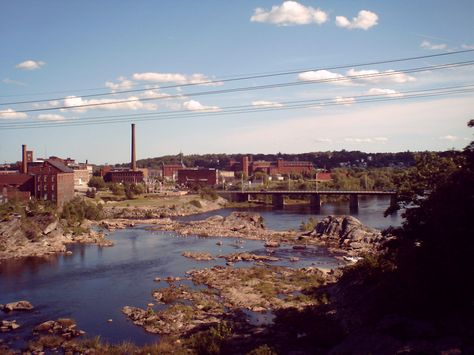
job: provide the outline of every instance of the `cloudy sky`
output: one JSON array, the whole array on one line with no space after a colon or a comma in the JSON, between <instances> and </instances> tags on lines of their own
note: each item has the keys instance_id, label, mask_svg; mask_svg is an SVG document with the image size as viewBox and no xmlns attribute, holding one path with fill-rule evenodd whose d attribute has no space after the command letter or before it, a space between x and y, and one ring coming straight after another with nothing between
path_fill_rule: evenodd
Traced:
<instances>
[{"instance_id":1,"label":"cloudy sky","mask_svg":"<svg viewBox=\"0 0 474 355\"><path fill-rule=\"evenodd\" d=\"M474 51L474 6L472 0L328 1L281 1L269 0L221 1L130 1L118 0L48 1L0 1L0 163L20 160L21 144L27 144L36 156L55 155L98 163L129 161L130 122L137 122L138 158L144 158L176 153L302 152L343 149L369 151L441 150L464 147L473 137L465 123L474 116ZM392 61L422 56L416 60Z\"/></svg>"}]
</instances>

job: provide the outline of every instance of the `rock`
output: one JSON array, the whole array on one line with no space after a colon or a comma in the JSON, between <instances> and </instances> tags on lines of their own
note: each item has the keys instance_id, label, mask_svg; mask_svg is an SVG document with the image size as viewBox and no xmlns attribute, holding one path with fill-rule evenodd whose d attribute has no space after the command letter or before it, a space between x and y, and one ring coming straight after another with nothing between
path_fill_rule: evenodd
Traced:
<instances>
[{"instance_id":1,"label":"rock","mask_svg":"<svg viewBox=\"0 0 474 355\"><path fill-rule=\"evenodd\" d=\"M307 246L305 245L294 245L292 248L296 250L302 250L307 249Z\"/></svg>"},{"instance_id":2,"label":"rock","mask_svg":"<svg viewBox=\"0 0 474 355\"><path fill-rule=\"evenodd\" d=\"M356 253L371 252L375 252L383 247L386 240L390 239L383 236L380 231L363 225L359 220L351 216L327 216L317 224L314 230L306 235L311 237L323 243L327 246L334 248L339 248L345 250L352 250Z\"/></svg>"},{"instance_id":3,"label":"rock","mask_svg":"<svg viewBox=\"0 0 474 355\"><path fill-rule=\"evenodd\" d=\"M275 248L280 247L280 243L277 241L266 241L264 245L265 245L265 247Z\"/></svg>"},{"instance_id":4,"label":"rock","mask_svg":"<svg viewBox=\"0 0 474 355\"><path fill-rule=\"evenodd\" d=\"M58 222L59 221L55 221L51 223L43 230L43 234L47 235L57 228Z\"/></svg>"},{"instance_id":5,"label":"rock","mask_svg":"<svg viewBox=\"0 0 474 355\"><path fill-rule=\"evenodd\" d=\"M0 324L0 331L3 332L8 332L12 330L14 330L20 327L20 325L16 323L16 320L9 321L5 320L2 320Z\"/></svg>"},{"instance_id":6,"label":"rock","mask_svg":"<svg viewBox=\"0 0 474 355\"><path fill-rule=\"evenodd\" d=\"M291 257L290 260L292 262L296 262L300 260L298 257Z\"/></svg>"},{"instance_id":7,"label":"rock","mask_svg":"<svg viewBox=\"0 0 474 355\"><path fill-rule=\"evenodd\" d=\"M258 255L250 253L245 252L241 252L239 253L235 253L227 255L220 255L219 258L224 258L228 262L250 261L277 261L281 259L275 257L262 255Z\"/></svg>"},{"instance_id":8,"label":"rock","mask_svg":"<svg viewBox=\"0 0 474 355\"><path fill-rule=\"evenodd\" d=\"M210 253L204 252L200 252L186 251L182 253L182 256L200 261L207 261L214 260Z\"/></svg>"},{"instance_id":9,"label":"rock","mask_svg":"<svg viewBox=\"0 0 474 355\"><path fill-rule=\"evenodd\" d=\"M155 277L154 280L156 282L160 282L161 280L161 278L159 277Z\"/></svg>"},{"instance_id":10,"label":"rock","mask_svg":"<svg viewBox=\"0 0 474 355\"><path fill-rule=\"evenodd\" d=\"M218 241L217 243L216 241L216 245L221 246L223 245L222 241Z\"/></svg>"},{"instance_id":11,"label":"rock","mask_svg":"<svg viewBox=\"0 0 474 355\"><path fill-rule=\"evenodd\" d=\"M5 305L0 305L1 309L6 312L10 312L15 310L28 311L34 309L33 305L30 302L23 300L21 301L20 301L9 303Z\"/></svg>"},{"instance_id":12,"label":"rock","mask_svg":"<svg viewBox=\"0 0 474 355\"><path fill-rule=\"evenodd\" d=\"M107 321L108 323L112 323L114 321L112 319L108 319Z\"/></svg>"},{"instance_id":13,"label":"rock","mask_svg":"<svg viewBox=\"0 0 474 355\"><path fill-rule=\"evenodd\" d=\"M71 255L74 253L71 251L66 251L66 255Z\"/></svg>"}]
</instances>

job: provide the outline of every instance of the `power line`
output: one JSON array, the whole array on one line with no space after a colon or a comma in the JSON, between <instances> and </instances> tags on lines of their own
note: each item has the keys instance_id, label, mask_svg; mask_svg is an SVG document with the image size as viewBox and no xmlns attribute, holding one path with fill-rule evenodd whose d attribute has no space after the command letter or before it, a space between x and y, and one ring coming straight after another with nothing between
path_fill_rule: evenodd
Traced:
<instances>
[{"instance_id":1,"label":"power line","mask_svg":"<svg viewBox=\"0 0 474 355\"><path fill-rule=\"evenodd\" d=\"M373 95L364 95L342 98L336 102L332 99L303 100L297 101L293 101L294 104L277 107L264 107L258 108L250 106L235 106L235 109L230 109L227 111L203 112L190 112L182 111L179 113L168 113L164 115L160 115L156 113L151 117L138 118L136 116L121 117L117 119L101 120L96 120L87 122L75 120L80 122L49 122L45 123L33 122L20 126L5 126L0 128L9 130L14 129L19 129L74 126L94 125L126 122L131 121L143 121L166 120L185 118L195 118L219 116L260 112L301 109L319 106L325 107L330 106L334 106L375 102L381 102L438 96L469 93L474 92L474 85L440 88L400 93L397 94L405 96L399 96L387 97L387 94ZM354 101L348 102L351 99L357 99Z\"/></svg>"},{"instance_id":2,"label":"power line","mask_svg":"<svg viewBox=\"0 0 474 355\"><path fill-rule=\"evenodd\" d=\"M201 85L210 85L243 80L258 79L280 76L291 75L309 71L328 70L333 70L375 65L386 64L425 59L447 56L473 52L474 49L467 49L458 51L411 57L400 58L394 59L375 61L363 63L348 64L316 68L296 69L278 72L260 73L249 75L245 74L227 78L224 77L218 80L210 80L193 83L186 83L163 86L159 89L165 89L181 87L187 87ZM80 97L95 97L120 94L141 92L151 90L150 88L144 88L140 89L136 89L122 90L111 93L109 92L83 95ZM60 101L65 99L68 97L57 97L38 100L29 100L12 102L0 103L0 105L12 105L19 104L36 103L52 101ZM82 91L98 90L104 88L90 88L88 89L79 89ZM42 93L33 93L29 95L42 95ZM50 94L61 92L56 92L50 92ZM10 95L9 97L14 97L15 95ZM26 96L24 95L17 95L15 96ZM67 90L71 92L75 90Z\"/></svg>"},{"instance_id":3,"label":"power line","mask_svg":"<svg viewBox=\"0 0 474 355\"><path fill-rule=\"evenodd\" d=\"M383 93L377 94L352 95L351 97L355 99L371 97L399 96L433 92L438 91L454 90L472 88L474 84L460 85L426 89L418 90L412 90L390 94ZM135 114L121 114L107 115L71 118L66 119L68 123L79 119L82 122L92 122L98 119L110 118L131 117L157 116L173 114L173 115L183 113L190 113L190 110L179 110L175 111L156 112ZM276 103L281 106L284 105L289 105L307 103L313 103L321 101L329 101L335 99L332 97L328 98L300 100L285 101ZM16 122L0 123L0 127L29 125L35 122L49 123L44 121L39 120L32 122ZM229 106L220 108L220 110L240 109L241 108L255 107L257 105L239 105L235 106ZM214 111L212 109L204 110L200 111L206 113ZM261 105L260 108L274 105L273 103L268 105Z\"/></svg>"},{"instance_id":4,"label":"power line","mask_svg":"<svg viewBox=\"0 0 474 355\"><path fill-rule=\"evenodd\" d=\"M320 83L329 83L334 82L376 78L390 76L419 72L430 70L431 71L473 65L474 61L463 61L465 62L448 63L444 64L391 71L365 74L361 75L344 76L333 78L314 80L309 80L253 86L199 92L191 93L187 93L186 96L198 96L233 93L236 92L260 90L293 86L306 85ZM91 107L97 107L109 105L156 100L179 98L183 95L170 95L168 96L162 96L158 97L130 99L78 105L61 106L30 109L15 111L17 113L21 113L36 112L58 110L77 109Z\"/></svg>"}]
</instances>

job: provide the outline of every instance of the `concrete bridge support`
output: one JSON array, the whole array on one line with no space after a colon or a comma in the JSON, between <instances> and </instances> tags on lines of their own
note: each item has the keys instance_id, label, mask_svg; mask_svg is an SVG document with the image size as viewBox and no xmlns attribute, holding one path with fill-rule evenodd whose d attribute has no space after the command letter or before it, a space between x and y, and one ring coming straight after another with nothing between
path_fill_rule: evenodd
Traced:
<instances>
[{"instance_id":1,"label":"concrete bridge support","mask_svg":"<svg viewBox=\"0 0 474 355\"><path fill-rule=\"evenodd\" d=\"M284 195L282 194L272 194L272 205L275 207L283 207L284 205Z\"/></svg>"},{"instance_id":2,"label":"concrete bridge support","mask_svg":"<svg viewBox=\"0 0 474 355\"><path fill-rule=\"evenodd\" d=\"M350 194L350 198L349 202L350 212L358 212L359 204L358 194Z\"/></svg>"},{"instance_id":3,"label":"concrete bridge support","mask_svg":"<svg viewBox=\"0 0 474 355\"><path fill-rule=\"evenodd\" d=\"M397 206L397 195L391 195L390 198L390 207L392 208Z\"/></svg>"},{"instance_id":4,"label":"concrete bridge support","mask_svg":"<svg viewBox=\"0 0 474 355\"><path fill-rule=\"evenodd\" d=\"M319 194L312 194L314 195L310 195L310 206L316 213L320 213L321 209L321 199Z\"/></svg>"}]
</instances>

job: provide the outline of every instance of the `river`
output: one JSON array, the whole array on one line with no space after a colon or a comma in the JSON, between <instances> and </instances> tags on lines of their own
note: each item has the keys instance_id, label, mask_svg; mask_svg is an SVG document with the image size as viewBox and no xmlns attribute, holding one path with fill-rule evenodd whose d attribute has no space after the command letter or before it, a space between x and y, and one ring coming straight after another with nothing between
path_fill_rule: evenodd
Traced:
<instances>
[{"instance_id":1,"label":"river","mask_svg":"<svg viewBox=\"0 0 474 355\"><path fill-rule=\"evenodd\" d=\"M15 345L21 345L28 339L34 326L44 321L61 317L75 318L79 329L85 330L88 337L100 336L102 340L115 343L130 339L137 344L151 343L159 338L155 335L146 333L143 329L132 324L121 312L121 308L126 305L146 308L147 303L152 302L151 289L169 286L164 282L157 283L153 281L155 277L184 276L186 271L193 268L202 268L225 264L225 260L197 261L180 256L183 251L207 251L214 255L227 254L238 250L261 254L267 253L262 242L249 240L241 243L231 238L222 239L223 245L217 245L218 238L180 237L171 232L150 232L143 226L113 232L110 237L116 244L112 247L101 248L94 245L70 245L67 249L72 251L72 255L58 255L45 258L31 258L0 263L0 304L23 299L28 300L36 307L32 312L0 313L0 319L16 320L22 327L9 333L0 334L0 338ZM324 268L335 268L341 263L324 249L315 247L297 251L288 246L282 246L274 255L283 259L275 265L289 265L301 267L312 265ZM298 229L301 221L314 215L309 208L293 206L282 209L251 208L263 215L268 228L280 230L287 229ZM381 228L402 223L398 214L385 219L382 215L389 202L382 198L366 198L361 200L357 217L370 226ZM321 215L349 213L347 203L329 203L322 206ZM181 220L194 220L217 214L228 215L232 209L224 209L204 214L185 217ZM290 256L299 256L300 262L289 263ZM252 263L236 263L237 268L248 266Z\"/></svg>"}]
</instances>

